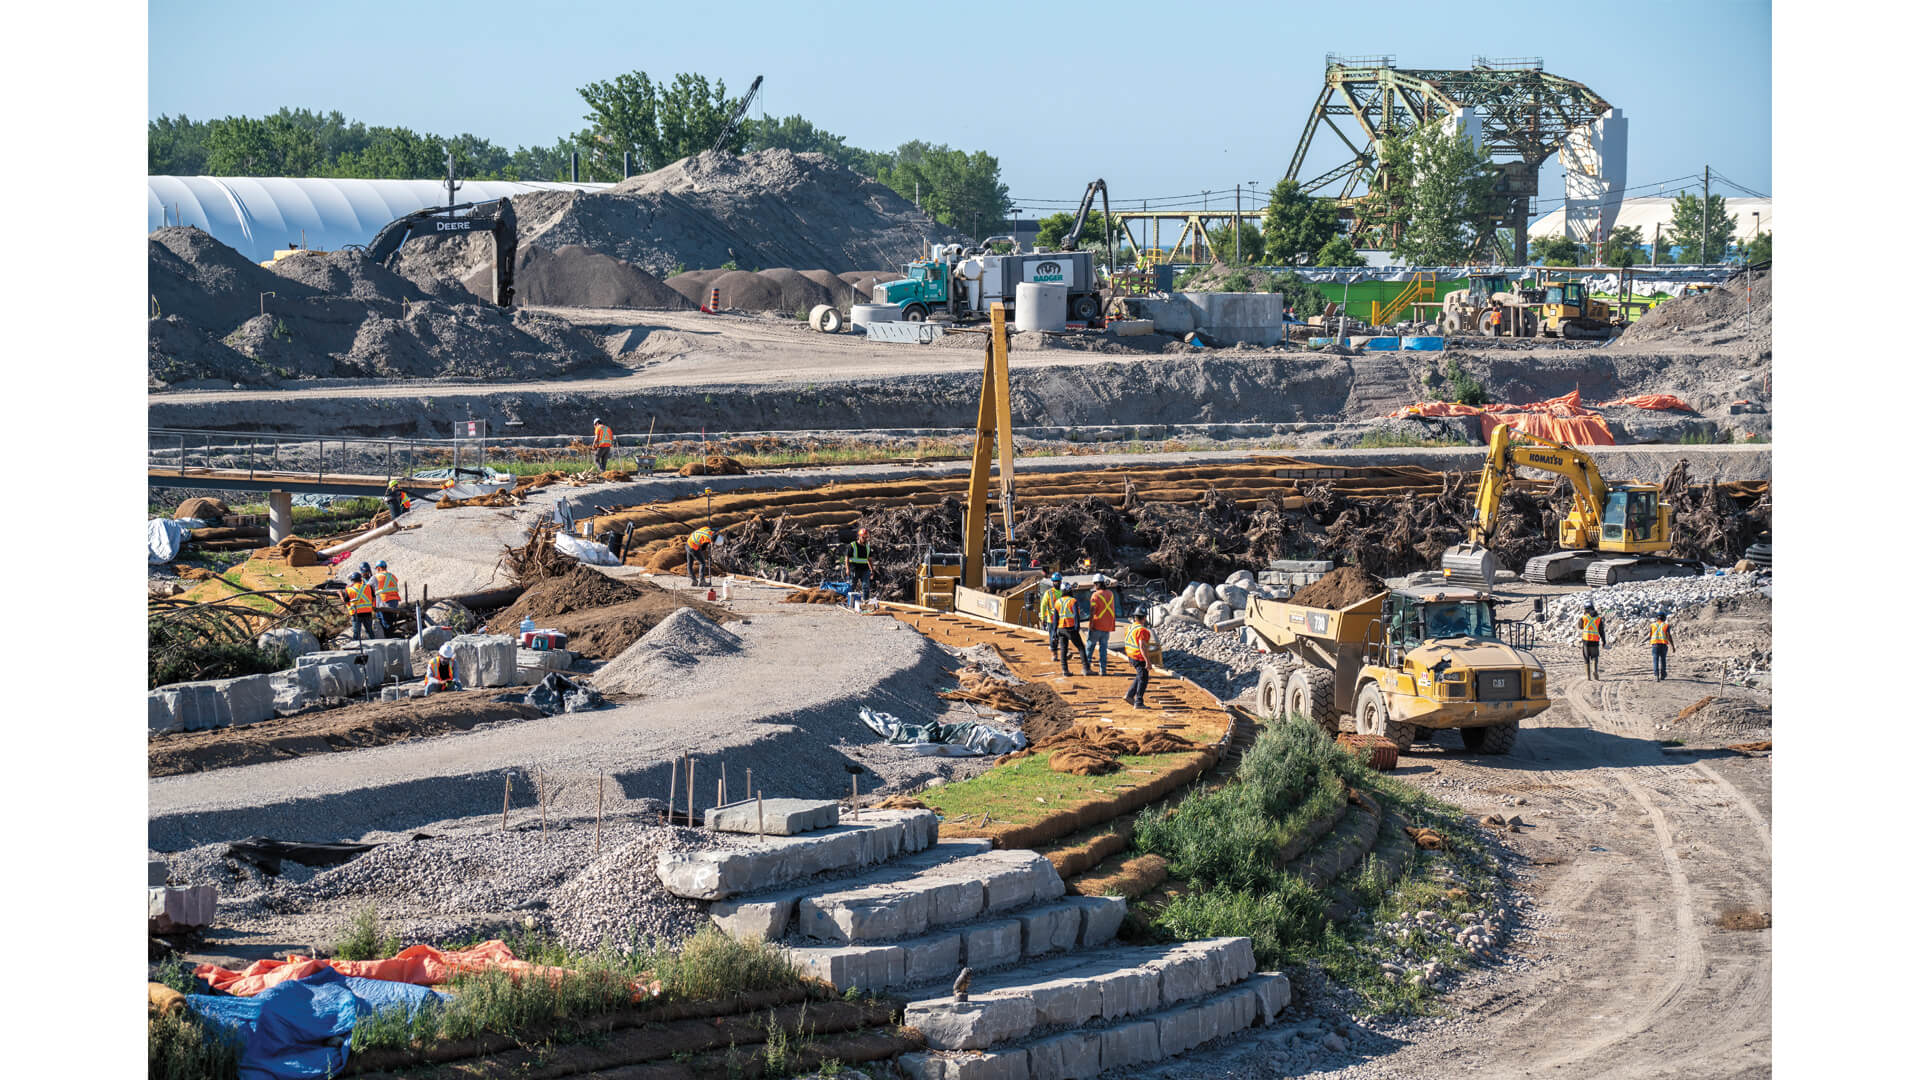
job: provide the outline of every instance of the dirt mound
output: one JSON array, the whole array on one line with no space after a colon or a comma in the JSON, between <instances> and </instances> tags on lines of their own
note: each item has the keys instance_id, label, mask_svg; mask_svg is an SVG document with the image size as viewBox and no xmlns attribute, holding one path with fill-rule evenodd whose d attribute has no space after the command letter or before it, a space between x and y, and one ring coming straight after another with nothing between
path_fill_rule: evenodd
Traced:
<instances>
[{"instance_id":1,"label":"dirt mound","mask_svg":"<svg viewBox=\"0 0 1920 1080\"><path fill-rule=\"evenodd\" d=\"M195 497L185 501L176 510L174 516L175 520L188 519L197 519L217 524L230 512L226 504L217 498L207 497Z\"/></svg>"},{"instance_id":2,"label":"dirt mound","mask_svg":"<svg viewBox=\"0 0 1920 1080\"><path fill-rule=\"evenodd\" d=\"M1702 294L1671 299L1658 304L1624 331L1613 347L1633 349L1664 349L1732 346L1771 355L1771 276L1769 271L1742 273L1719 286Z\"/></svg>"},{"instance_id":3,"label":"dirt mound","mask_svg":"<svg viewBox=\"0 0 1920 1080\"><path fill-rule=\"evenodd\" d=\"M247 726L153 736L149 744L149 776L168 776L369 747L469 730L479 724L536 719L544 715L532 705L499 702L491 693L453 692L416 700L360 703Z\"/></svg>"},{"instance_id":4,"label":"dirt mound","mask_svg":"<svg viewBox=\"0 0 1920 1080\"><path fill-rule=\"evenodd\" d=\"M536 246L522 246L516 273L516 302L525 304L554 306L684 310L696 306L655 276L630 263L574 244L552 251ZM483 272L491 274L490 263Z\"/></svg>"},{"instance_id":5,"label":"dirt mound","mask_svg":"<svg viewBox=\"0 0 1920 1080\"><path fill-rule=\"evenodd\" d=\"M850 288L855 302L865 302L871 299L874 285L878 282L884 282L898 279L900 275L894 272L878 270L850 271L838 275Z\"/></svg>"},{"instance_id":6,"label":"dirt mound","mask_svg":"<svg viewBox=\"0 0 1920 1080\"><path fill-rule=\"evenodd\" d=\"M401 247L393 262L393 270L427 294L450 303L470 303L476 300L490 301L491 269L494 258L494 243L490 234L469 233L460 235L430 236L410 240ZM483 284L479 290L472 290L463 282L478 271Z\"/></svg>"},{"instance_id":7,"label":"dirt mound","mask_svg":"<svg viewBox=\"0 0 1920 1080\"><path fill-rule=\"evenodd\" d=\"M528 589L514 605L488 619L488 626L496 632L515 633L523 618L531 616L539 627L561 630L569 635L568 649L597 660L615 657L677 611L690 607L712 621L721 622L736 618L724 608L698 600L684 600L646 581L622 582L580 565L562 575L544 580Z\"/></svg>"},{"instance_id":8,"label":"dirt mound","mask_svg":"<svg viewBox=\"0 0 1920 1080\"><path fill-rule=\"evenodd\" d=\"M849 283L834 273L820 269L800 270L800 275L826 291L828 298L817 302L844 306L852 302L853 290Z\"/></svg>"},{"instance_id":9,"label":"dirt mound","mask_svg":"<svg viewBox=\"0 0 1920 1080\"><path fill-rule=\"evenodd\" d=\"M159 318L177 316L218 338L247 317L260 313L261 293L277 292L269 301L305 298L316 294L316 290L267 271L196 227L168 226L149 234L149 315L157 304Z\"/></svg>"},{"instance_id":10,"label":"dirt mound","mask_svg":"<svg viewBox=\"0 0 1920 1080\"><path fill-rule=\"evenodd\" d=\"M760 272L761 278L772 287L778 290L777 310L805 313L817 305L834 303L834 291L806 274L789 268L776 268ZM839 280L822 271L814 271L833 280Z\"/></svg>"},{"instance_id":11,"label":"dirt mound","mask_svg":"<svg viewBox=\"0 0 1920 1080\"><path fill-rule=\"evenodd\" d=\"M721 308L760 311L780 310L782 306L780 285L757 272L734 270L723 273L711 282L711 287L718 289Z\"/></svg>"},{"instance_id":12,"label":"dirt mound","mask_svg":"<svg viewBox=\"0 0 1920 1080\"><path fill-rule=\"evenodd\" d=\"M665 276L681 266L819 266L835 272L866 266L902 264L914 258L924 242L950 242L960 238L931 220L890 189L820 155L769 149L745 155L701 153L598 193L540 192L515 198L522 242L553 248L578 243Z\"/></svg>"},{"instance_id":13,"label":"dirt mound","mask_svg":"<svg viewBox=\"0 0 1920 1080\"><path fill-rule=\"evenodd\" d=\"M663 619L595 674L594 683L602 692L620 694L644 694L676 679L706 656L729 655L739 652L743 645L741 639L692 607L680 607Z\"/></svg>"},{"instance_id":14,"label":"dirt mound","mask_svg":"<svg viewBox=\"0 0 1920 1080\"><path fill-rule=\"evenodd\" d=\"M1301 589L1292 597L1291 603L1318 608L1341 609L1359 602L1385 589L1384 584L1361 568L1352 566L1343 566Z\"/></svg>"},{"instance_id":15,"label":"dirt mound","mask_svg":"<svg viewBox=\"0 0 1920 1080\"><path fill-rule=\"evenodd\" d=\"M692 270L676 274L666 279L664 283L689 301L696 307L706 306L710 297L710 291L713 280L730 271L720 270Z\"/></svg>"},{"instance_id":16,"label":"dirt mound","mask_svg":"<svg viewBox=\"0 0 1920 1080\"><path fill-rule=\"evenodd\" d=\"M319 293L362 300L419 302L428 299L428 295L410 281L356 251L303 251L279 260L266 268L270 273L306 286Z\"/></svg>"},{"instance_id":17,"label":"dirt mound","mask_svg":"<svg viewBox=\"0 0 1920 1080\"><path fill-rule=\"evenodd\" d=\"M198 381L217 381L224 387L233 383L264 384L271 381L271 374L252 358L243 355L179 314L149 320L149 386L156 387Z\"/></svg>"},{"instance_id":18,"label":"dirt mound","mask_svg":"<svg viewBox=\"0 0 1920 1080\"><path fill-rule=\"evenodd\" d=\"M681 467L677 474L683 476L722 475L746 475L749 470L740 462L734 458L720 455L710 455L702 461L689 462Z\"/></svg>"}]
</instances>

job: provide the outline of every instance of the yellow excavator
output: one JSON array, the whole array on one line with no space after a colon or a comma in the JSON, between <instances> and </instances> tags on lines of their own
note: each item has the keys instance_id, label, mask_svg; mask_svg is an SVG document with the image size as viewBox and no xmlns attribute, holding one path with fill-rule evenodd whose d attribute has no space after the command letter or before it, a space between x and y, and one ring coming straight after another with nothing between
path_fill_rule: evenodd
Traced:
<instances>
[{"instance_id":1,"label":"yellow excavator","mask_svg":"<svg viewBox=\"0 0 1920 1080\"><path fill-rule=\"evenodd\" d=\"M1442 557L1442 569L1449 581L1481 587L1490 586L1499 567L1488 546L1498 523L1500 499L1515 468L1526 467L1566 477L1572 484L1575 506L1559 524L1557 541L1561 550L1528 560L1523 577L1532 584L1556 584L1580 580L1593 587L1620 582L1702 574L1704 563L1665 555L1672 549L1672 510L1655 484L1634 483L1609 487L1590 456L1570 446L1518 432L1504 423L1493 430L1476 498L1475 517L1466 542L1449 549Z\"/></svg>"}]
</instances>

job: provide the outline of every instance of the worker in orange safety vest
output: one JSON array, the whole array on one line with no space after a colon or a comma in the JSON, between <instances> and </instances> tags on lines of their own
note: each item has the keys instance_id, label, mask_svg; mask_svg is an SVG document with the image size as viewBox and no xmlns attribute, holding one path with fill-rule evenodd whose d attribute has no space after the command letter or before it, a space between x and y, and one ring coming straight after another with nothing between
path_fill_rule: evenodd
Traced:
<instances>
[{"instance_id":1,"label":"worker in orange safety vest","mask_svg":"<svg viewBox=\"0 0 1920 1080\"><path fill-rule=\"evenodd\" d=\"M1583 653L1588 681L1597 680L1599 676L1599 663L1601 649L1606 646L1604 618L1598 614L1593 603L1588 601L1579 622Z\"/></svg>"},{"instance_id":2,"label":"worker in orange safety vest","mask_svg":"<svg viewBox=\"0 0 1920 1080\"><path fill-rule=\"evenodd\" d=\"M605 473L611 450L614 444L614 435L610 428L605 425L599 417L593 419L593 450L596 470Z\"/></svg>"},{"instance_id":3,"label":"worker in orange safety vest","mask_svg":"<svg viewBox=\"0 0 1920 1080\"><path fill-rule=\"evenodd\" d=\"M457 671L454 659L454 650L451 643L443 643L434 658L429 662L424 682L426 693L430 694L441 691L461 689L457 679Z\"/></svg>"},{"instance_id":4,"label":"worker in orange safety vest","mask_svg":"<svg viewBox=\"0 0 1920 1080\"><path fill-rule=\"evenodd\" d=\"M1663 681L1667 676L1667 657L1673 643L1673 634L1667 611L1660 611L1649 625L1648 638L1651 648L1656 681Z\"/></svg>"},{"instance_id":5,"label":"worker in orange safety vest","mask_svg":"<svg viewBox=\"0 0 1920 1080\"><path fill-rule=\"evenodd\" d=\"M1125 697L1126 701L1137 708L1145 708L1144 697L1150 676L1149 647L1153 639L1152 632L1146 624L1147 610L1143 605L1133 610L1130 624L1123 639L1125 655L1134 668L1134 678Z\"/></svg>"},{"instance_id":6,"label":"worker in orange safety vest","mask_svg":"<svg viewBox=\"0 0 1920 1080\"><path fill-rule=\"evenodd\" d=\"M353 639L359 642L363 629L368 638L377 640L381 636L374 626L373 617L376 600L373 586L364 580L360 572L356 571L350 577L343 599L351 618Z\"/></svg>"},{"instance_id":7,"label":"worker in orange safety vest","mask_svg":"<svg viewBox=\"0 0 1920 1080\"><path fill-rule=\"evenodd\" d=\"M1097 652L1100 658L1100 675L1108 675L1108 653L1110 636L1117 626L1117 599L1110 587L1111 581L1103 575L1095 575L1095 588L1089 599L1088 646L1089 653Z\"/></svg>"},{"instance_id":8,"label":"worker in orange safety vest","mask_svg":"<svg viewBox=\"0 0 1920 1080\"><path fill-rule=\"evenodd\" d=\"M401 596L400 584L396 576L389 571L385 559L374 563L370 584L376 593L377 613L384 636L395 637L393 618L398 612Z\"/></svg>"},{"instance_id":9,"label":"worker in orange safety vest","mask_svg":"<svg viewBox=\"0 0 1920 1080\"><path fill-rule=\"evenodd\" d=\"M715 537L714 529L703 525L688 536L686 543L687 555L687 569L691 584L696 586L709 584L711 547Z\"/></svg>"},{"instance_id":10,"label":"worker in orange safety vest","mask_svg":"<svg viewBox=\"0 0 1920 1080\"><path fill-rule=\"evenodd\" d=\"M1068 662L1071 650L1076 647L1080 654L1085 675L1092 675L1092 670L1086 644L1079 625L1081 618L1079 600L1069 591L1063 591L1055 603L1056 622L1060 643L1060 657L1063 675L1069 675Z\"/></svg>"}]
</instances>

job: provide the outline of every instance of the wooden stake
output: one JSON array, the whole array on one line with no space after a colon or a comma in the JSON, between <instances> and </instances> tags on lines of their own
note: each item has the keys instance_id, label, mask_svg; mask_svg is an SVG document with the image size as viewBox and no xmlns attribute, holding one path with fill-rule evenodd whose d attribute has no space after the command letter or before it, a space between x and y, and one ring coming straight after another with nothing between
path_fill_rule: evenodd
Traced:
<instances>
[{"instance_id":1,"label":"wooden stake","mask_svg":"<svg viewBox=\"0 0 1920 1080\"><path fill-rule=\"evenodd\" d=\"M756 799L758 819L757 828L757 834L764 837L764 801L756 792Z\"/></svg>"},{"instance_id":2,"label":"wooden stake","mask_svg":"<svg viewBox=\"0 0 1920 1080\"><path fill-rule=\"evenodd\" d=\"M670 787L669 796L663 816L663 824L670 824L670 820L677 797L677 779L680 769L681 760L677 759L670 766Z\"/></svg>"},{"instance_id":3,"label":"wooden stake","mask_svg":"<svg viewBox=\"0 0 1920 1080\"><path fill-rule=\"evenodd\" d=\"M853 817L857 820L859 811L858 794L858 774L851 775L853 799L852 797Z\"/></svg>"},{"instance_id":4,"label":"wooden stake","mask_svg":"<svg viewBox=\"0 0 1920 1080\"><path fill-rule=\"evenodd\" d=\"M689 754L688 761L688 772L689 782L687 800L687 807L688 827L698 827L694 815L694 779L697 760Z\"/></svg>"},{"instance_id":5,"label":"wooden stake","mask_svg":"<svg viewBox=\"0 0 1920 1080\"><path fill-rule=\"evenodd\" d=\"M595 850L597 856L601 851L601 824L603 815L604 799L604 773L600 773L598 777L598 790L596 808L596 828L595 837L596 843Z\"/></svg>"},{"instance_id":6,"label":"wooden stake","mask_svg":"<svg viewBox=\"0 0 1920 1080\"><path fill-rule=\"evenodd\" d=\"M508 810L510 802L511 786L511 773L506 776L503 798L502 831L506 831L508 820Z\"/></svg>"},{"instance_id":7,"label":"wooden stake","mask_svg":"<svg viewBox=\"0 0 1920 1080\"><path fill-rule=\"evenodd\" d=\"M724 758L721 762L721 771L719 783L719 805L725 805L727 801L726 796L726 772Z\"/></svg>"},{"instance_id":8,"label":"wooden stake","mask_svg":"<svg viewBox=\"0 0 1920 1080\"><path fill-rule=\"evenodd\" d=\"M757 792L753 784L753 779L752 768L746 769L746 789L749 794L757 797Z\"/></svg>"}]
</instances>

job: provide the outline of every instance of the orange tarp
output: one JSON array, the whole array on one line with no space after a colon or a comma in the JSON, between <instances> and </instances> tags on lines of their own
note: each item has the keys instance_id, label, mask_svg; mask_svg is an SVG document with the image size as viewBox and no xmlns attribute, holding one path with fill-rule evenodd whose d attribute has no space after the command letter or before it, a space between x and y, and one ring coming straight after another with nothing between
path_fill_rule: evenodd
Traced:
<instances>
[{"instance_id":1,"label":"orange tarp","mask_svg":"<svg viewBox=\"0 0 1920 1080\"><path fill-rule=\"evenodd\" d=\"M411 946L389 959L370 961L326 960L295 955L286 960L260 960L237 972L210 964L198 965L193 974L207 981L213 989L238 996L252 996L290 979L303 979L330 967L344 976L386 980L428 986L445 984L457 973L499 968L518 975L539 975L554 980L566 974L565 969L535 965L517 959L503 941L492 940L465 950L443 951L424 944ZM635 987L643 997L660 992L657 982Z\"/></svg>"},{"instance_id":2,"label":"orange tarp","mask_svg":"<svg viewBox=\"0 0 1920 1080\"><path fill-rule=\"evenodd\" d=\"M1601 403L1605 406L1631 406L1649 410L1667 410L1691 412L1695 411L1681 399L1676 396L1667 394L1643 394Z\"/></svg>"},{"instance_id":3,"label":"orange tarp","mask_svg":"<svg viewBox=\"0 0 1920 1080\"><path fill-rule=\"evenodd\" d=\"M1389 418L1480 416L1483 441L1489 439L1494 428L1504 423L1525 434L1574 445L1613 445L1614 441L1604 419L1581 405L1580 394L1577 388L1570 393L1544 401L1523 404L1491 403L1484 407L1442 402L1415 403L1389 414Z\"/></svg>"}]
</instances>

